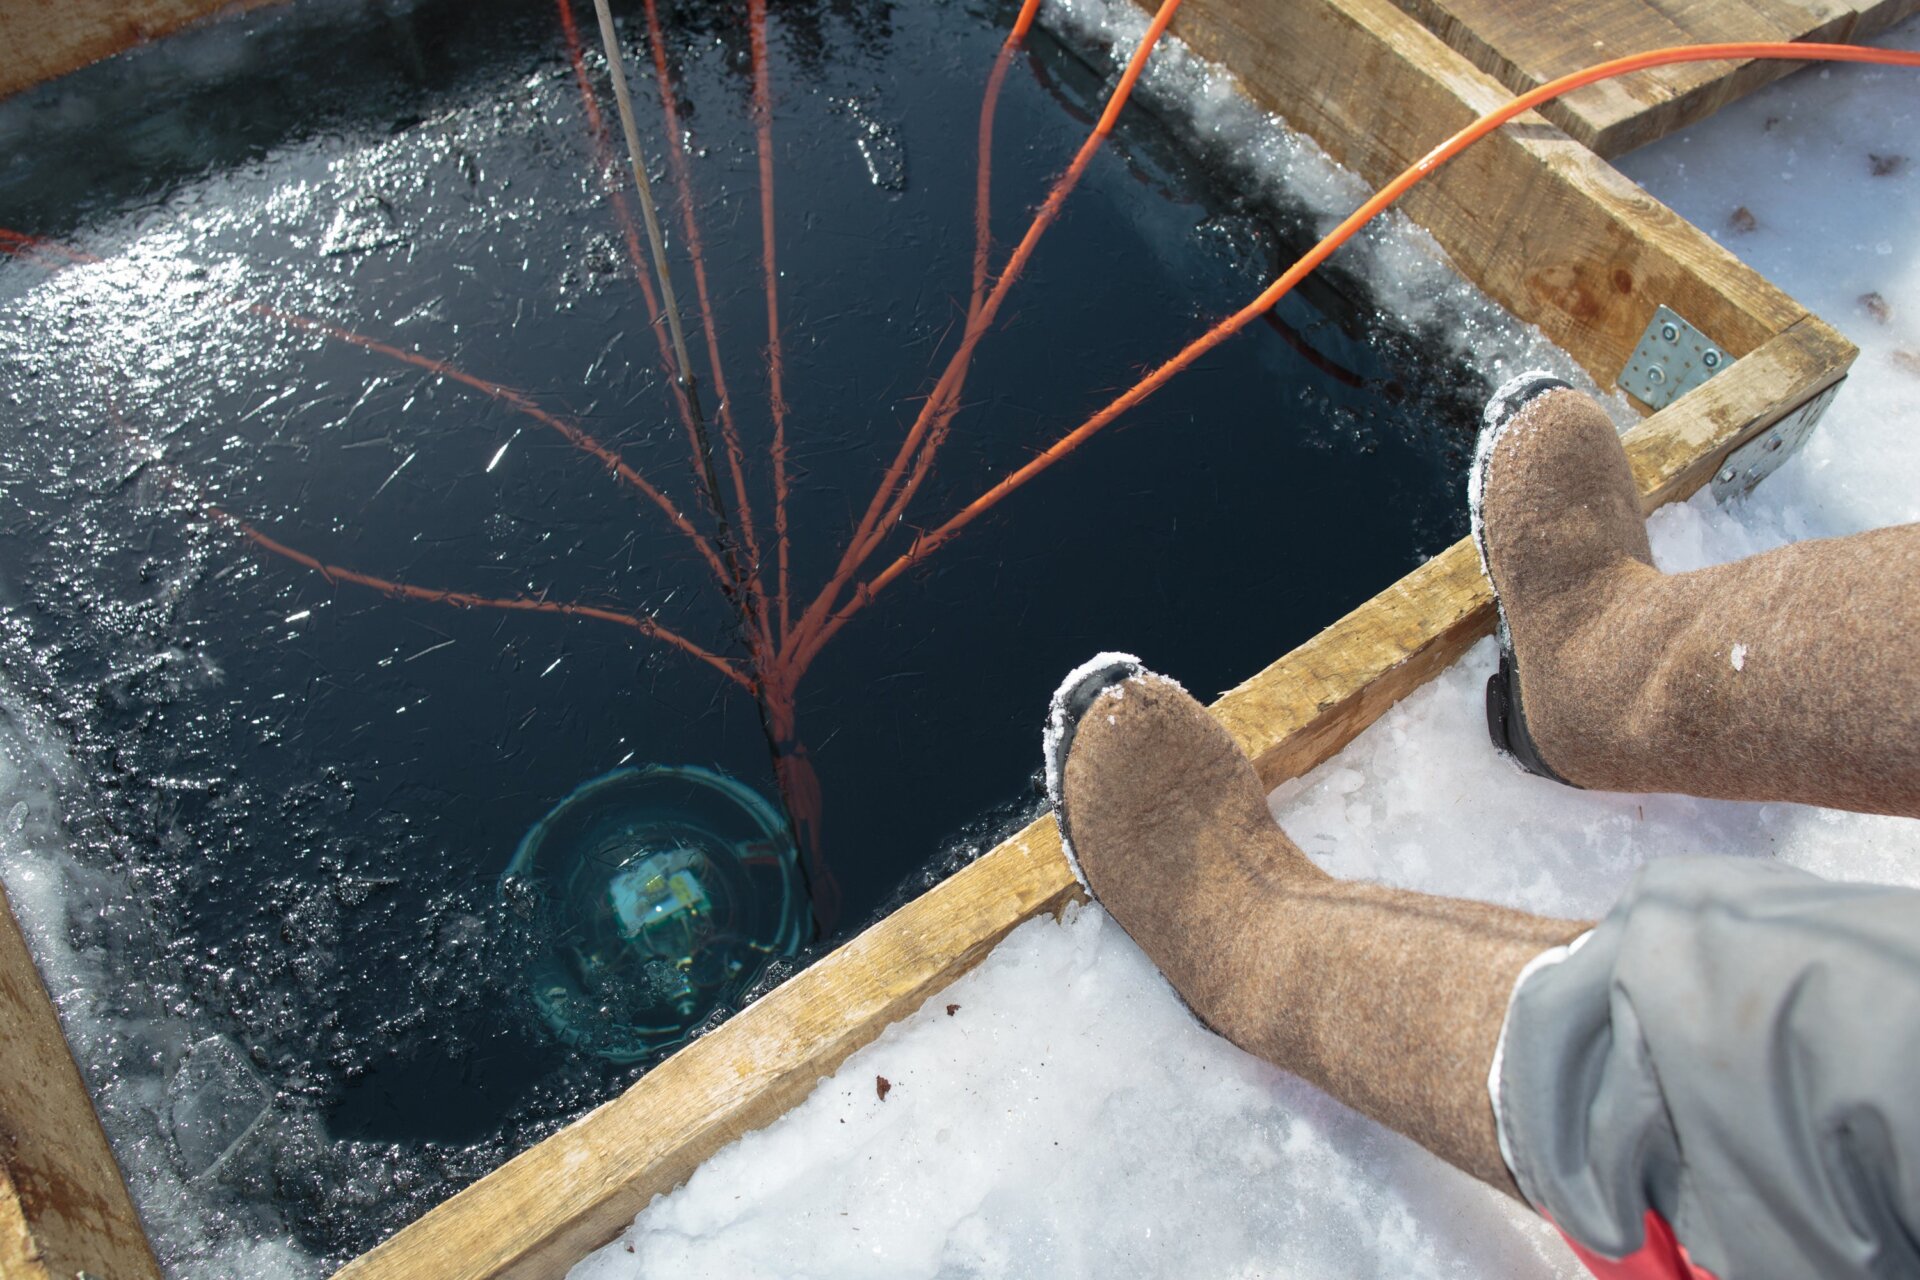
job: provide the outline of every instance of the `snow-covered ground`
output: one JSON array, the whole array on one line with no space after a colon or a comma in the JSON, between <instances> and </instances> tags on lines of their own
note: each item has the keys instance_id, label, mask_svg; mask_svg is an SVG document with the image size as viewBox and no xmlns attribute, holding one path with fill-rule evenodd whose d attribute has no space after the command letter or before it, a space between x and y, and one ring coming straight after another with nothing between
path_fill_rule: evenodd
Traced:
<instances>
[{"instance_id":1,"label":"snow-covered ground","mask_svg":"<svg viewBox=\"0 0 1920 1280\"><path fill-rule=\"evenodd\" d=\"M1578 1265L1538 1222L1407 1142L1218 1042L1194 1024L1137 950L1094 908L1024 926L976 971L853 1058L793 1114L716 1155L681 1191L655 1201L620 1240L574 1270L577 1280L641 1275L779 1277L1575 1275ZM1899 69L1839 68L1802 73L1622 162L1626 172L1844 332L1862 348L1853 374L1809 447L1747 500L1722 509L1704 495L1654 517L1655 554L1671 570L1730 560L1783 542L1920 519L1920 75ZM1517 773L1487 747L1479 695L1494 655L1486 642L1325 765L1273 794L1274 813L1308 852L1333 872L1563 914L1602 912L1643 859L1702 851L1772 857L1830 876L1920 885L1920 823L1787 806L1577 793ZM1920 23L1909 22L1882 43L1920 48Z\"/></svg>"}]
</instances>

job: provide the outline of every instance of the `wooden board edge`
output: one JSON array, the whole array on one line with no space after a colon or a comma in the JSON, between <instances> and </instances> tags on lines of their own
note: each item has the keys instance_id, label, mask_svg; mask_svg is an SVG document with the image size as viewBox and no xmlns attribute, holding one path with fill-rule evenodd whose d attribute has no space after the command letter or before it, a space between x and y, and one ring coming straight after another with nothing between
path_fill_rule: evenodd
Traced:
<instances>
[{"instance_id":1,"label":"wooden board edge","mask_svg":"<svg viewBox=\"0 0 1920 1280\"><path fill-rule=\"evenodd\" d=\"M83 1272L117 1280L159 1280L160 1270L100 1124L50 998L11 907L4 885L0 885L0 1261L8 1264L0 1273L11 1280L16 1262L28 1277L39 1266L40 1274L73 1275Z\"/></svg>"},{"instance_id":2,"label":"wooden board edge","mask_svg":"<svg viewBox=\"0 0 1920 1280\"><path fill-rule=\"evenodd\" d=\"M0 44L10 55L0 66L0 101L145 43L168 36L187 28L282 0L63 0L58 4L0 5Z\"/></svg>"},{"instance_id":3,"label":"wooden board edge","mask_svg":"<svg viewBox=\"0 0 1920 1280\"><path fill-rule=\"evenodd\" d=\"M1591 149L1601 157L1612 160L1710 117L1724 107L1768 85L1807 67L1809 63L1772 60L1749 60L1725 77L1693 86L1637 113L1611 119L1589 116L1581 120L1585 132L1592 133ZM1805 42L1848 42L1857 22L1852 14L1838 14L1826 23L1796 38ZM1569 95L1569 99L1549 106L1544 113L1559 123L1574 110L1567 103L1579 95Z\"/></svg>"},{"instance_id":4,"label":"wooden board edge","mask_svg":"<svg viewBox=\"0 0 1920 1280\"><path fill-rule=\"evenodd\" d=\"M1609 161L1707 117L1727 104L1795 71L1800 64L1751 60L1730 71L1672 90L1663 101L1649 103L1623 92L1604 92L1605 86L1589 87L1542 107L1541 113L1571 138ZM1517 94L1536 88L1548 73L1523 67L1492 44L1488 37L1432 0L1394 0L1395 4L1474 65ZM1842 41L1861 38L1897 19L1900 0L1878 6L1870 17L1836 7L1823 22L1812 23L1791 38L1803 41ZM1628 47L1614 47L1610 57L1634 51ZM1764 33L1749 38L1772 38Z\"/></svg>"},{"instance_id":5,"label":"wooden board edge","mask_svg":"<svg viewBox=\"0 0 1920 1280\"><path fill-rule=\"evenodd\" d=\"M1920 0L1866 0L1855 5L1856 17L1848 38L1855 42L1865 41L1920 13Z\"/></svg>"},{"instance_id":6,"label":"wooden board edge","mask_svg":"<svg viewBox=\"0 0 1920 1280\"><path fill-rule=\"evenodd\" d=\"M0 1276L8 1280L51 1280L27 1220L25 1206L10 1174L4 1153L0 1153Z\"/></svg>"},{"instance_id":7,"label":"wooden board edge","mask_svg":"<svg viewBox=\"0 0 1920 1280\"><path fill-rule=\"evenodd\" d=\"M1522 117L1468 150L1404 196L1400 209L1432 235L1459 271L1508 311L1532 325L1580 362L1601 386L1611 386L1659 303L1673 306L1733 355L1744 356L1807 314L1805 308L1538 114ZM1388 0L1327 0L1311 5L1272 5L1263 0L1214 0L1182 9L1172 29L1201 56L1229 68L1254 100L1315 140L1335 159L1375 186L1390 180L1453 130L1512 98L1509 90ZM1383 94L1375 86L1397 79L1409 84L1404 93ZM1294 55L1301 47L1317 50L1311 59Z\"/></svg>"}]
</instances>

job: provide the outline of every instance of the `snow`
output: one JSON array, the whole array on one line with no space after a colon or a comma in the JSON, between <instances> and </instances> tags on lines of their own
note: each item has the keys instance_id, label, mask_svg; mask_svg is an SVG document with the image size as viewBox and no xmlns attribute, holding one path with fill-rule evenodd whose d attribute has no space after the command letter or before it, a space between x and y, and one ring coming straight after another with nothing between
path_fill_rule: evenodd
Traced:
<instances>
[{"instance_id":1,"label":"snow","mask_svg":"<svg viewBox=\"0 0 1920 1280\"><path fill-rule=\"evenodd\" d=\"M574 1269L575 1280L639 1276L1513 1275L1582 1275L1569 1253L1535 1219L1399 1138L1229 1047L1198 1027L1142 956L1096 908L1024 925L971 974L851 1059L792 1114L716 1155L678 1192L656 1199L619 1240ZM1620 168L1843 332L1862 349L1853 373L1808 446L1749 498L1721 508L1705 495L1655 514L1651 532L1659 564L1673 571L1736 559L1786 542L1920 520L1920 226L1910 214L1920 193L1920 93L1910 71L1836 67L1798 75L1624 161ZM1274 815L1319 864L1336 873L1575 917L1602 913L1645 859L1683 854L1770 856L1829 877L1920 885L1920 823L1793 806L1576 792L1519 772L1487 743L1480 697L1496 653L1488 639L1320 768L1273 793ZM1882 43L1920 49L1920 23L1908 22ZM1738 669L1746 654L1732 637L1728 660Z\"/></svg>"},{"instance_id":2,"label":"snow","mask_svg":"<svg viewBox=\"0 0 1920 1280\"><path fill-rule=\"evenodd\" d=\"M631 1232L571 1272L572 1280L612 1280L624 1276L799 1277L1370 1276L1403 1273L1406 1257L1449 1258L1436 1273L1465 1276L1539 1274L1561 1248L1537 1220L1463 1178L1442 1177L1432 1156L1199 1029L1147 960L1103 913L1091 908L1023 925L981 967L852 1058L797 1111L712 1158L682 1191L655 1202Z\"/></svg>"}]
</instances>

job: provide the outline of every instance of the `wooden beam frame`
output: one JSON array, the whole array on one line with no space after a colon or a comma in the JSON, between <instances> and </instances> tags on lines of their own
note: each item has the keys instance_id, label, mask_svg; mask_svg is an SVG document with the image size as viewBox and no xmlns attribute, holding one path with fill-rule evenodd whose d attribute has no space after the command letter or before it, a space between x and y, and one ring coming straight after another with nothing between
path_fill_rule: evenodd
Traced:
<instances>
[{"instance_id":1,"label":"wooden beam frame","mask_svg":"<svg viewBox=\"0 0 1920 1280\"><path fill-rule=\"evenodd\" d=\"M338 1273L337 1280L543 1280L559 1276L730 1141L783 1115L852 1053L966 972L1013 928L1077 895L1050 817L1036 822L654 1069L627 1091L437 1207ZM1839 380L1857 353L1843 338L1582 147L1537 117L1523 118L1414 191L1406 207L1481 288L1565 348L1604 386L1616 378L1657 304L1672 305L1739 359L1722 375L1633 429L1627 442L1648 508L1689 495L1715 474L1726 454ZM1385 0L1190 0L1174 30L1201 54L1230 68L1254 97L1376 184L1395 174L1447 132L1509 97L1506 90ZM1273 786L1329 758L1406 694L1445 668L1492 625L1491 597L1470 542L1462 540L1212 705Z\"/></svg>"},{"instance_id":2,"label":"wooden beam frame","mask_svg":"<svg viewBox=\"0 0 1920 1280\"><path fill-rule=\"evenodd\" d=\"M8 1280L70 1280L79 1275L129 1280L159 1280L160 1273L44 985L34 965L4 889L0 885L0 1276Z\"/></svg>"},{"instance_id":3,"label":"wooden beam frame","mask_svg":"<svg viewBox=\"0 0 1920 1280\"><path fill-rule=\"evenodd\" d=\"M1396 0L1399 6L1517 94L1592 62L1668 45L1744 40L1864 42L1920 10L1920 0L1762 0L1737 4L1676 4L1633 0ZM1575 139L1604 157L1616 157L1708 116L1726 104L1793 72L1799 64L1776 61L1674 65L1635 79L1591 85L1543 107L1541 112Z\"/></svg>"}]
</instances>

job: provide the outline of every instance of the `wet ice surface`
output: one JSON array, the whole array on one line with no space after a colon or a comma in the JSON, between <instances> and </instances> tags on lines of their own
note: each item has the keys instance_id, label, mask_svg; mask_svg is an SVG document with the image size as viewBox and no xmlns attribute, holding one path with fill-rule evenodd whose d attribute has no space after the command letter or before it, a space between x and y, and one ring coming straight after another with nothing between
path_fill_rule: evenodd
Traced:
<instances>
[{"instance_id":1,"label":"wet ice surface","mask_svg":"<svg viewBox=\"0 0 1920 1280\"><path fill-rule=\"evenodd\" d=\"M1444 1275L1571 1276L1586 1274L1537 1221L1388 1132L1227 1048L1193 1024L1137 950L1094 910L1061 925L1029 923L968 977L853 1059L792 1116L716 1155L684 1189L655 1201L623 1238L575 1270L577 1280L665 1274L692 1276ZM1920 95L1912 72L1840 68L1801 74L1623 162L1624 170L1848 335L1863 353L1813 441L1750 499L1722 509L1703 496L1655 515L1652 540L1662 567L1678 570L1730 560L1795 539L1920 520L1920 227L1910 215L1920 191ZM1274 814L1310 855L1332 872L1571 916L1603 912L1645 859L1695 853L1770 856L1830 877L1920 886L1920 822L1798 807L1575 792L1517 772L1487 746L1481 694L1496 654L1487 640L1326 764L1273 794ZM1920 48L1920 25L1908 23L1884 43ZM873 1093L876 1074L894 1083L883 1105Z\"/></svg>"}]
</instances>

